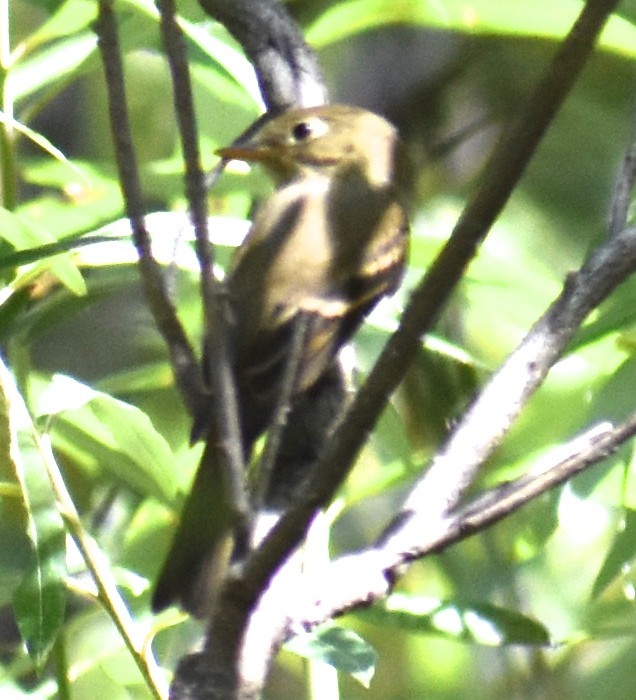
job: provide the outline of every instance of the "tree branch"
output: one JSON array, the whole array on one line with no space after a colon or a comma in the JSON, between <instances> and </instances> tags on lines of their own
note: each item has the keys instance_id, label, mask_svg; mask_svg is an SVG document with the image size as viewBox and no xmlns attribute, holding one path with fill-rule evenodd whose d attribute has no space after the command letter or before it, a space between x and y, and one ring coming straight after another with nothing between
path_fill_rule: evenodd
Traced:
<instances>
[{"instance_id":1,"label":"tree branch","mask_svg":"<svg viewBox=\"0 0 636 700\"><path fill-rule=\"evenodd\" d=\"M200 280L204 314L207 357L203 357L210 375L212 397L203 395L194 422L210 413L212 401L215 430L208 438L216 441L223 448L219 450L205 450L199 468L211 468L203 462L209 459L220 460L232 503L232 510L242 523L248 521L250 508L246 495L244 462L235 383L231 365L228 340L225 292L213 273L213 251L208 232L205 178L201 164L193 96L189 69L181 30L176 20L174 0L155 0L160 13L163 39L172 78L175 106L185 165L185 186L195 237L195 249L200 268Z\"/></svg>"},{"instance_id":2,"label":"tree branch","mask_svg":"<svg viewBox=\"0 0 636 700\"><path fill-rule=\"evenodd\" d=\"M636 434L636 412L623 423L615 427L608 423L596 426L544 458L529 472L516 480L501 484L481 494L446 517L439 519L427 529L422 529L407 518L396 519L391 530L386 532L375 546L337 559L310 578L305 576L287 589L299 592L295 598L286 597L284 604L278 600L289 617L288 636L309 630L337 616L379 601L388 595L396 579L404 570L405 564L433 553L438 553L476 533L484 530L513 513L527 503L602 461Z\"/></svg>"},{"instance_id":3,"label":"tree branch","mask_svg":"<svg viewBox=\"0 0 636 700\"><path fill-rule=\"evenodd\" d=\"M456 504L474 478L476 471L486 460L589 312L636 270L636 227L616 232L616 223L627 219L627 203L636 181L636 137L628 148L615 185L607 240L592 253L580 271L570 276L562 293L485 387L433 461L432 466L414 486L400 511L373 548L335 561L328 571L321 572L321 580L332 582L327 592L304 582L300 587L314 591L314 599L304 597L290 629L308 629L336 615L380 599L387 594L405 562L436 552L499 521L528 502L604 459L636 433L636 413L616 428L608 423L597 426L550 455L527 474L512 482L499 485L462 506Z\"/></svg>"},{"instance_id":4,"label":"tree branch","mask_svg":"<svg viewBox=\"0 0 636 700\"><path fill-rule=\"evenodd\" d=\"M581 270L569 278L562 293L491 380L462 419L429 470L413 488L399 513L373 548L341 558L320 574L320 580L331 582L326 594L316 583L305 581L297 587L315 592L303 597L290 630L308 629L346 611L378 600L385 596L406 562L443 550L452 544L494 524L535 498L603 460L636 434L636 412L616 428L608 422L594 427L544 458L528 473L512 482L500 484L462 506L451 508L466 487L464 465L471 471L485 461L522 407L588 313L636 270L636 228L617 229L618 224L627 220L628 206L636 179L636 141L634 137L620 167L613 195L607 241L591 253Z\"/></svg>"},{"instance_id":5,"label":"tree branch","mask_svg":"<svg viewBox=\"0 0 636 700\"><path fill-rule=\"evenodd\" d=\"M145 295L155 322L168 348L176 385L189 412L194 415L198 408L202 391L198 363L168 294L159 265L153 257L151 243L144 221L145 209L128 114L119 40L113 9L113 0L100 0L98 18L94 25L104 68L111 128L121 190L138 255L141 280Z\"/></svg>"},{"instance_id":6,"label":"tree branch","mask_svg":"<svg viewBox=\"0 0 636 700\"><path fill-rule=\"evenodd\" d=\"M322 73L315 55L305 42L297 25L289 15L285 7L276 0L199 0L200 4L209 15L221 22L241 45L255 68L262 96L268 111L281 111L292 106L299 107L316 106L327 102L327 91Z\"/></svg>"}]
</instances>

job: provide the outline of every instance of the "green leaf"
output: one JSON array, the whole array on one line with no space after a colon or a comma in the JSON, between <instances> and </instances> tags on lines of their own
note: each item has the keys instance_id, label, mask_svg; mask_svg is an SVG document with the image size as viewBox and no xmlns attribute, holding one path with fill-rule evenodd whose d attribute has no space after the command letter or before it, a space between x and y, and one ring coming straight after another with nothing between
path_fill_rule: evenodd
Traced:
<instances>
[{"instance_id":1,"label":"green leaf","mask_svg":"<svg viewBox=\"0 0 636 700\"><path fill-rule=\"evenodd\" d=\"M550 637L545 627L536 621L517 612L486 603L441 602L435 599L395 593L384 603L359 613L365 618L383 626L394 627L409 631L445 637L459 641L475 643L487 646L504 646L514 644L545 646L550 643Z\"/></svg>"},{"instance_id":2,"label":"green leaf","mask_svg":"<svg viewBox=\"0 0 636 700\"><path fill-rule=\"evenodd\" d=\"M6 209L0 207L0 237L17 249L27 248L52 242L54 240L46 230L31 225L21 217Z\"/></svg>"},{"instance_id":3,"label":"green leaf","mask_svg":"<svg viewBox=\"0 0 636 700\"><path fill-rule=\"evenodd\" d=\"M55 375L39 407L41 415L56 416L52 432L56 448L74 457L88 470L102 469L143 495L151 495L165 503L173 503L176 494L177 486L174 476L174 458L168 443L155 429L147 415L138 408L93 389L84 384L63 375Z\"/></svg>"},{"instance_id":4,"label":"green leaf","mask_svg":"<svg viewBox=\"0 0 636 700\"><path fill-rule=\"evenodd\" d=\"M120 190L116 178L85 161L75 161L71 163L65 163L50 159L30 163L23 173L27 181L49 190L48 194L33 198L19 207L17 213L26 221L35 226L45 228L55 238L67 238L76 233L84 233L96 228L120 214L122 205ZM57 188L61 194L50 193L50 188Z\"/></svg>"},{"instance_id":5,"label":"green leaf","mask_svg":"<svg viewBox=\"0 0 636 700\"><path fill-rule=\"evenodd\" d=\"M46 230L31 224L23 218L5 209L0 208L0 236L18 250L51 244L55 241ZM34 278L46 272L51 272L71 293L83 296L86 292L85 284L80 272L68 254L60 254L42 261L33 269L28 272Z\"/></svg>"},{"instance_id":6,"label":"green leaf","mask_svg":"<svg viewBox=\"0 0 636 700\"><path fill-rule=\"evenodd\" d=\"M97 40L93 32L88 31L61 39L50 46L37 51L34 55L18 62L11 72L11 83L13 90L13 97L17 102L21 101L46 87L50 87L60 84L70 78L96 50Z\"/></svg>"},{"instance_id":7,"label":"green leaf","mask_svg":"<svg viewBox=\"0 0 636 700\"><path fill-rule=\"evenodd\" d=\"M66 0L56 10L43 25L30 35L24 43L28 52L38 45L62 37L68 36L84 29L96 18L97 8L93 0Z\"/></svg>"},{"instance_id":8,"label":"green leaf","mask_svg":"<svg viewBox=\"0 0 636 700\"><path fill-rule=\"evenodd\" d=\"M617 534L594 582L591 595L593 599L598 597L623 571L625 566L631 563L636 555L636 512L632 509L626 509L622 523L621 529Z\"/></svg>"},{"instance_id":9,"label":"green leaf","mask_svg":"<svg viewBox=\"0 0 636 700\"><path fill-rule=\"evenodd\" d=\"M468 4L463 0L446 0L442 2L413 2L409 0L350 0L332 5L313 25L305 35L309 43L320 47L378 27L390 24L410 24L474 34L512 34L560 39L567 33L582 9L582 3L578 0L560 0L557 4L551 0L538 0L532 3L504 2L497 0L477 0ZM600 42L602 47L630 56L636 55L636 28L623 18L615 15L610 18Z\"/></svg>"},{"instance_id":10,"label":"green leaf","mask_svg":"<svg viewBox=\"0 0 636 700\"><path fill-rule=\"evenodd\" d=\"M223 69L247 94L255 104L261 105L260 94L253 67L240 50L234 46L229 45L227 37L223 40L212 35L209 30L209 23L200 26L180 17L179 23L187 40ZM151 0L126 0L127 4L158 22L159 16L156 6Z\"/></svg>"},{"instance_id":11,"label":"green leaf","mask_svg":"<svg viewBox=\"0 0 636 700\"><path fill-rule=\"evenodd\" d=\"M18 627L31 657L39 669L44 664L64 620L66 597L65 585L66 571L65 530L51 487L41 446L34 438L35 429L22 400L7 368L2 364L1 400L9 419L9 442L8 456L18 481L26 514L27 532L32 548L32 561L29 569L14 594L14 608Z\"/></svg>"},{"instance_id":12,"label":"green leaf","mask_svg":"<svg viewBox=\"0 0 636 700\"><path fill-rule=\"evenodd\" d=\"M313 661L320 661L350 675L360 682L364 687L368 688L374 674L377 660L377 653L368 643L353 631L334 626L328 626L311 633L301 635L293 639L284 646L287 650Z\"/></svg>"}]
</instances>

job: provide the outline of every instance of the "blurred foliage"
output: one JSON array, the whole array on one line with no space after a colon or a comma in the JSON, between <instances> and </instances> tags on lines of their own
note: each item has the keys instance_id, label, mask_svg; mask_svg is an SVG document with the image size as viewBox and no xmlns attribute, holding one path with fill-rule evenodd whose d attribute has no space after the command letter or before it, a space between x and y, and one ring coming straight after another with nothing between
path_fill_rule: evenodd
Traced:
<instances>
[{"instance_id":1,"label":"blurred foliage","mask_svg":"<svg viewBox=\"0 0 636 700\"><path fill-rule=\"evenodd\" d=\"M91 26L97 5L91 0L15 0L0 4L0 37L10 38L1 53L0 339L3 365L0 410L0 689L3 698L143 698L151 695L113 623L97 604L85 563L69 540L47 481L51 462L59 469L87 528L103 552L141 634L150 634L149 591L199 452L188 447L188 420L172 384L164 348L144 305L115 175L102 76ZM314 697L339 697L316 689L330 662L341 668L340 698L437 699L482 698L572 698L633 698L636 614L632 567L636 538L632 448L627 448L555 494L549 494L490 530L414 566L385 606L348 616L341 630L329 628L283 653L271 682L270 698L304 697L305 656L313 659ZM400 497L482 383L556 295L566 275L603 236L617 167L634 129L636 3L625 2L609 24L603 40L433 334L428 338L333 508L333 554L367 543L388 520ZM391 117L401 129L418 171L410 269L403 290L374 313L356 342L358 367L366 372L396 322L403 300L447 237L497 137L522 103L581 7L579 0L495 1L296 0L289 4L323 61L334 99L361 104ZM483 486L515 476L573 435L600 420L617 420L633 411L636 384L634 282L629 280L594 314L531 402L483 475ZM194 344L199 344L200 307L181 177L182 171L169 82L153 4L147 0L117 2L133 126L151 218L150 227L181 316ZM214 148L228 142L260 113L260 105L252 69L225 31L206 17L194 0L183 0L178 7L184 21L206 168L215 164ZM269 187L261 174L227 173L209 197L220 264L242 237L253 201ZM153 645L160 664L169 670L200 631L169 614Z\"/></svg>"}]
</instances>

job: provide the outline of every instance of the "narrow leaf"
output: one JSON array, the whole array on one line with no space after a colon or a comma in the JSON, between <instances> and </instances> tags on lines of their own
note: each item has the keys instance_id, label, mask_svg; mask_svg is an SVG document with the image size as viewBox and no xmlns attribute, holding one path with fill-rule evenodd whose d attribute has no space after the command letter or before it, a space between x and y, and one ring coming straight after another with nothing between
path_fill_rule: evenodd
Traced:
<instances>
[{"instance_id":1,"label":"narrow leaf","mask_svg":"<svg viewBox=\"0 0 636 700\"><path fill-rule=\"evenodd\" d=\"M458 602L444 602L419 596L410 596L403 594L394 594L381 606L375 606L361 613L365 618L379 624L419 633L432 634L457 640L491 646L504 646L514 644L545 646L550 643L550 637L545 627L536 621L518 612L483 602L468 603Z\"/></svg>"},{"instance_id":2,"label":"narrow leaf","mask_svg":"<svg viewBox=\"0 0 636 700\"><path fill-rule=\"evenodd\" d=\"M594 582L592 590L592 598L597 598L621 573L626 565L631 563L636 555L636 510L626 509L621 529L617 534Z\"/></svg>"},{"instance_id":3,"label":"narrow leaf","mask_svg":"<svg viewBox=\"0 0 636 700\"><path fill-rule=\"evenodd\" d=\"M29 653L38 669L44 664L64 620L66 596L65 589L66 568L65 529L54 499L43 456L34 436L35 428L14 382L6 366L0 364L0 398L8 416L9 438L8 457L20 487L26 518L27 533L32 546L32 565L14 594L14 607L17 623Z\"/></svg>"}]
</instances>

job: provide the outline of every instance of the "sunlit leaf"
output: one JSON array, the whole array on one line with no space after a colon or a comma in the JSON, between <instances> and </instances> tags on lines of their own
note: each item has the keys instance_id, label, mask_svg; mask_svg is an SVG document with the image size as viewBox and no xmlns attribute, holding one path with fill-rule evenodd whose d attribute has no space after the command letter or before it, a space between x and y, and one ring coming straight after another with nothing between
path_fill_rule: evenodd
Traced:
<instances>
[{"instance_id":1,"label":"sunlit leaf","mask_svg":"<svg viewBox=\"0 0 636 700\"><path fill-rule=\"evenodd\" d=\"M623 516L622 528L616 535L594 582L592 593L593 598L597 597L623 572L625 567L631 565L636 555L636 510L626 509Z\"/></svg>"},{"instance_id":2,"label":"sunlit leaf","mask_svg":"<svg viewBox=\"0 0 636 700\"><path fill-rule=\"evenodd\" d=\"M96 4L91 0L64 0L46 22L30 35L24 43L28 51L45 42L58 38L74 34L86 28L96 18Z\"/></svg>"},{"instance_id":3,"label":"sunlit leaf","mask_svg":"<svg viewBox=\"0 0 636 700\"><path fill-rule=\"evenodd\" d=\"M241 51L216 37L212 35L208 29L190 22L184 18L179 18L180 25L186 37L190 41L216 62L240 85L247 95L258 104L261 104L260 92L256 80L253 68ZM127 0L128 4L157 21L159 16L156 6L151 0Z\"/></svg>"},{"instance_id":4,"label":"sunlit leaf","mask_svg":"<svg viewBox=\"0 0 636 700\"><path fill-rule=\"evenodd\" d=\"M369 644L353 631L333 626L329 626L320 629L315 632L302 635L296 637L286 644L286 649L311 660L325 663L357 679L364 687L368 687L373 677L377 660L377 655L375 651Z\"/></svg>"},{"instance_id":5,"label":"sunlit leaf","mask_svg":"<svg viewBox=\"0 0 636 700\"><path fill-rule=\"evenodd\" d=\"M488 646L502 646L514 644L543 646L549 644L550 638L548 631L538 622L515 611L486 603L441 602L434 599L395 593L384 604L376 606L362 613L365 618L379 624L419 633L444 636L455 640L480 644Z\"/></svg>"},{"instance_id":6,"label":"sunlit leaf","mask_svg":"<svg viewBox=\"0 0 636 700\"><path fill-rule=\"evenodd\" d=\"M49 244L55 242L46 229L32 225L25 219L5 209L0 208L0 237L4 239L17 249L31 248ZM31 270L30 275L34 278L46 272L53 274L56 278L74 294L81 295L86 293L84 281L81 274L69 255L59 254L39 263L37 269Z\"/></svg>"},{"instance_id":7,"label":"sunlit leaf","mask_svg":"<svg viewBox=\"0 0 636 700\"><path fill-rule=\"evenodd\" d=\"M176 485L173 475L173 455L165 439L157 432L147 415L136 407L97 391L68 377L57 375L41 400L39 410L42 415L56 416L53 431L54 443L59 450L75 456L77 460L91 470L99 469L108 472L140 493L153 496L167 503L174 501Z\"/></svg>"},{"instance_id":8,"label":"sunlit leaf","mask_svg":"<svg viewBox=\"0 0 636 700\"><path fill-rule=\"evenodd\" d=\"M16 65L11 72L11 83L14 100L19 101L46 87L60 84L74 74L96 50L97 42L95 34L87 31L79 34L60 39L54 43L39 50Z\"/></svg>"},{"instance_id":9,"label":"sunlit leaf","mask_svg":"<svg viewBox=\"0 0 636 700\"><path fill-rule=\"evenodd\" d=\"M364 31L390 24L403 24L457 31L473 34L509 34L560 39L566 34L581 11L583 3L578 0L561 0L557 3L547 0L530 3L514 2L500 2L496 0L477 0L468 4L463 0L445 0L441 2L430 0L415 2L408 0L347 0L333 5L321 15L308 31L306 36L309 42L318 46L323 46ZM600 41L601 45L608 49L632 56L636 54L636 28L623 18L616 15L611 17Z\"/></svg>"}]
</instances>

